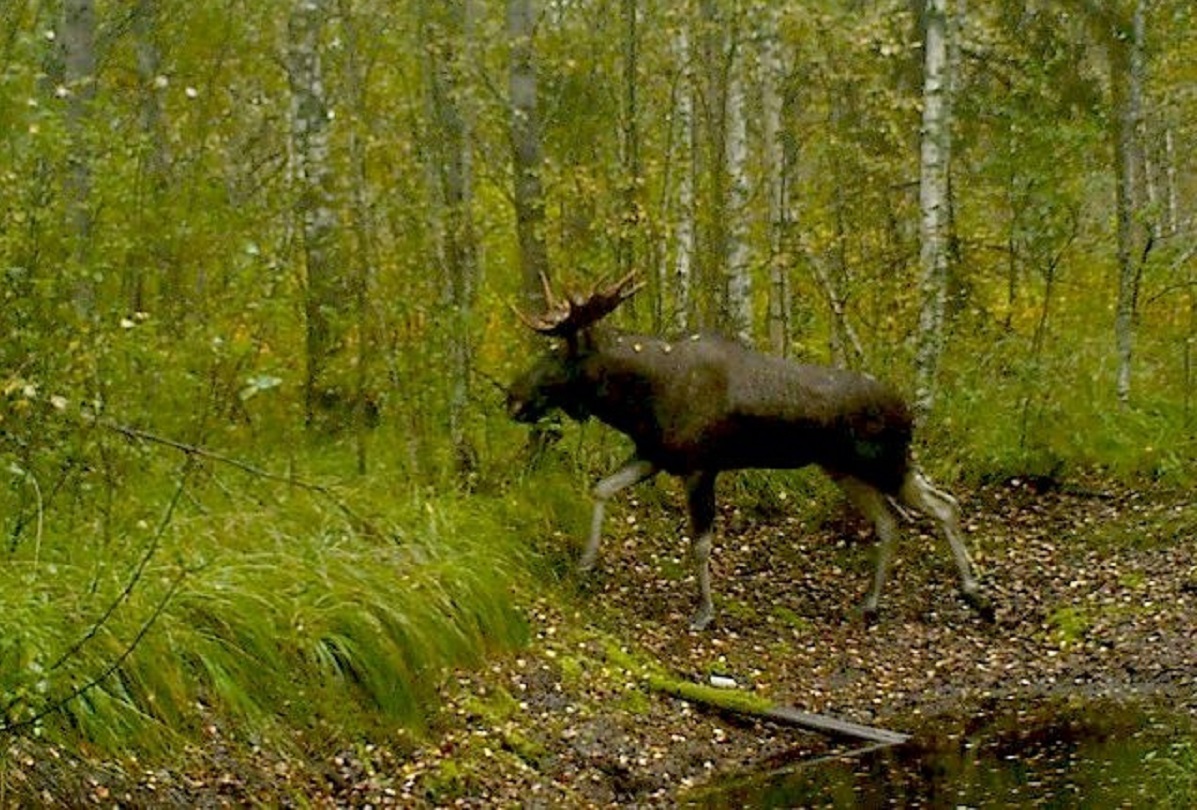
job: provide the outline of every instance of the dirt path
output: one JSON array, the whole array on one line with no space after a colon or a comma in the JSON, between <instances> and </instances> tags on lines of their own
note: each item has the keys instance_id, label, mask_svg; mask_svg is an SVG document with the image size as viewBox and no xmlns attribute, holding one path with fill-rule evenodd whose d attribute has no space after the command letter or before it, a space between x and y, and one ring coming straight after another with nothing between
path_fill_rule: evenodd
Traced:
<instances>
[{"instance_id":1,"label":"dirt path","mask_svg":"<svg viewBox=\"0 0 1197 810\"><path fill-rule=\"evenodd\" d=\"M672 804L688 786L771 757L817 755L831 744L817 734L729 717L653 693L610 647L656 661L681 678L707 684L713 673L772 701L903 731L976 706L1054 694L1095 696L1162 695L1197 714L1197 557L1197 507L1178 492L1044 491L1018 480L985 488L964 500L967 530L995 607L994 622L983 621L956 596L954 573L944 542L926 534L930 526L906 526L877 624L865 624L856 612L870 578L872 544L865 526L836 508L818 525L804 525L791 515L727 510L720 521L720 544L713 558L718 622L701 635L684 630L695 596L678 511L632 502L613 510L596 580L579 591L573 616L539 605L531 617L537 640L525 655L452 689L450 709L462 723L431 758L458 750L479 734L493 742L493 771L467 772L448 794L426 779L438 769L429 765L404 786L409 797L482 804L540 797L546 805Z\"/></svg>"}]
</instances>

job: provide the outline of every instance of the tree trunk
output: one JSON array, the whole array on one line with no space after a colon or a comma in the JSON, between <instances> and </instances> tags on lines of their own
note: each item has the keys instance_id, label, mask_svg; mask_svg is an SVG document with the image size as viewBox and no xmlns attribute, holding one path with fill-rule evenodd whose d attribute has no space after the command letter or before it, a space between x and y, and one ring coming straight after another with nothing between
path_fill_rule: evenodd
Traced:
<instances>
[{"instance_id":1,"label":"tree trunk","mask_svg":"<svg viewBox=\"0 0 1197 810\"><path fill-rule=\"evenodd\" d=\"M1118 401L1124 406L1129 404L1131 385L1137 306L1142 266L1151 243L1149 234L1142 235L1143 255L1136 255L1139 241L1136 223L1141 202L1142 162L1141 138L1142 92L1144 84L1145 0L1136 0L1129 41L1123 42L1115 35L1113 49L1127 49L1126 59L1112 61L1113 69L1123 75L1115 75L1113 83L1118 113L1115 141L1117 230L1117 257L1119 280L1115 327L1118 362L1116 389Z\"/></svg>"},{"instance_id":2,"label":"tree trunk","mask_svg":"<svg viewBox=\"0 0 1197 810\"><path fill-rule=\"evenodd\" d=\"M508 0L507 21L510 50L509 81L509 99L511 107L511 135L513 170L514 200L524 302L528 311L540 311L544 305L541 280L549 277L549 271L544 229L545 221L545 204L541 179L542 145L541 126L539 118L537 80L532 45L535 17L532 0Z\"/></svg>"},{"instance_id":3,"label":"tree trunk","mask_svg":"<svg viewBox=\"0 0 1197 810\"><path fill-rule=\"evenodd\" d=\"M687 19L678 20L673 42L675 57L680 70L674 114L680 137L678 149L679 176L677 190L677 209L674 227L675 249L673 276L674 308L672 322L677 331L683 332L692 328L693 305L692 296L694 258L696 245L695 200L695 163L694 76L691 55L690 31Z\"/></svg>"},{"instance_id":4,"label":"tree trunk","mask_svg":"<svg viewBox=\"0 0 1197 810\"><path fill-rule=\"evenodd\" d=\"M346 395L329 380L329 365L344 340L342 311L348 297L335 260L336 235L329 137L329 116L321 61L320 35L327 16L326 0L295 0L289 20L288 70L291 94L292 181L294 185L294 213L299 223L304 272L303 285L306 341L305 415L308 426L340 409Z\"/></svg>"},{"instance_id":5,"label":"tree trunk","mask_svg":"<svg viewBox=\"0 0 1197 810\"><path fill-rule=\"evenodd\" d=\"M88 132L96 86L95 11L93 0L64 0L60 35L67 100L66 127L69 143L65 193L68 209L68 220L72 242L71 259L72 297L77 315L90 320L96 316L97 290L90 265L92 232L92 158Z\"/></svg>"},{"instance_id":6,"label":"tree trunk","mask_svg":"<svg viewBox=\"0 0 1197 810\"><path fill-rule=\"evenodd\" d=\"M435 163L436 194L441 210L438 217L438 249L445 271L444 303L447 310L449 373L448 429L458 472L466 476L477 468L477 453L468 439L465 423L472 361L471 314L477 279L477 243L473 223L473 170L472 117L464 90L464 73L472 61L473 0L450 0L424 12L429 15L425 28L429 62L429 94L435 126L429 152Z\"/></svg>"},{"instance_id":7,"label":"tree trunk","mask_svg":"<svg viewBox=\"0 0 1197 810\"><path fill-rule=\"evenodd\" d=\"M788 203L786 154L782 124L783 102L779 86L785 79L785 69L779 45L778 6L770 4L760 13L764 15L761 38L761 84L763 115L762 125L764 170L767 193L767 226L769 287L768 306L768 334L770 351L781 356L787 355L790 337L790 304L789 259L784 248L788 227Z\"/></svg>"},{"instance_id":8,"label":"tree trunk","mask_svg":"<svg viewBox=\"0 0 1197 810\"><path fill-rule=\"evenodd\" d=\"M937 371L944 340L944 321L947 291L948 253L948 164L950 141L950 100L948 96L947 23L946 0L926 0L925 14L923 116L922 121L920 167L920 235L921 297L916 374L915 410L920 419L925 418L934 405Z\"/></svg>"},{"instance_id":9,"label":"tree trunk","mask_svg":"<svg viewBox=\"0 0 1197 810\"><path fill-rule=\"evenodd\" d=\"M365 92L368 77L362 63L358 34L358 19L354 16L350 0L337 0L345 41L345 69L348 103L356 120L349 128L349 170L352 176L351 203L351 217L356 253L349 265L354 273L351 280L356 351L353 387L354 430L357 473L364 476L368 467L368 435L378 418L378 404L371 391L371 360L375 355L376 338L370 324L370 300L376 263L374 240L374 220L369 192L365 138L359 128L368 119Z\"/></svg>"},{"instance_id":10,"label":"tree trunk","mask_svg":"<svg viewBox=\"0 0 1197 810\"><path fill-rule=\"evenodd\" d=\"M723 112L725 169L727 180L725 262L726 266L725 308L728 331L747 346L752 344L752 306L748 214L749 191L747 122L745 92L746 63L740 50L737 33L729 22L724 22L727 27L725 55L728 61L725 98Z\"/></svg>"},{"instance_id":11,"label":"tree trunk","mask_svg":"<svg viewBox=\"0 0 1197 810\"><path fill-rule=\"evenodd\" d=\"M622 144L624 210L617 243L617 262L620 277L624 277L636 267L636 242L641 222L640 188L642 183L642 173L640 153L640 135L638 125L637 75L638 71L638 0L621 0L621 9L624 25ZM629 304L635 304L634 298Z\"/></svg>"}]
</instances>

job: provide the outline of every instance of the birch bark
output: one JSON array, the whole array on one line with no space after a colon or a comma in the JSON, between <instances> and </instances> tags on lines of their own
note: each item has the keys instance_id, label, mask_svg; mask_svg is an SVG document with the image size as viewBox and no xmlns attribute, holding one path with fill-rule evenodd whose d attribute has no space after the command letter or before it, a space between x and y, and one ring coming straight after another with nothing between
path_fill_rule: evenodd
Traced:
<instances>
[{"instance_id":1,"label":"birch bark","mask_svg":"<svg viewBox=\"0 0 1197 810\"><path fill-rule=\"evenodd\" d=\"M920 281L921 303L916 364L915 411L923 419L934 406L937 370L944 340L944 321L947 291L949 203L948 198L948 163L950 140L950 108L947 48L947 21L946 0L927 0L925 8L926 28L924 43L924 78L920 165Z\"/></svg>"},{"instance_id":2,"label":"birch bark","mask_svg":"<svg viewBox=\"0 0 1197 810\"><path fill-rule=\"evenodd\" d=\"M1142 267L1151 243L1149 232L1142 235L1143 249L1142 257L1135 255L1139 242L1137 220L1142 196L1142 158L1141 139L1142 117L1142 95L1144 82L1145 0L1137 0L1133 14L1128 50L1123 77L1114 76L1114 87L1125 81L1125 89L1121 96L1115 143L1117 228L1117 257L1119 280L1115 322L1115 333L1118 361L1116 392L1119 403L1124 406L1129 404L1131 389L1137 307ZM1121 47L1115 40L1113 47Z\"/></svg>"},{"instance_id":3,"label":"birch bark","mask_svg":"<svg viewBox=\"0 0 1197 810\"><path fill-rule=\"evenodd\" d=\"M473 196L473 119L463 75L466 66L472 62L473 0L446 0L437 11L425 10L431 16L426 25L429 58L428 75L432 120L437 124L429 150L433 161L438 203L438 249L445 272L444 303L449 315L448 347L450 363L448 426L458 471L466 475L477 467L477 454L468 439L465 424L473 350L470 329L471 313L477 280L477 245L472 214Z\"/></svg>"},{"instance_id":4,"label":"birch bark","mask_svg":"<svg viewBox=\"0 0 1197 810\"><path fill-rule=\"evenodd\" d=\"M781 356L787 355L790 337L790 290L788 258L784 247L788 226L787 164L782 124L783 104L780 86L786 74L779 44L778 18L780 11L776 4L769 4L762 10L761 57L762 128L764 169L767 194L767 226L769 290L768 303L768 334L770 351Z\"/></svg>"},{"instance_id":5,"label":"birch bark","mask_svg":"<svg viewBox=\"0 0 1197 810\"><path fill-rule=\"evenodd\" d=\"M695 158L694 79L689 28L687 20L679 20L673 40L674 53L679 67L679 83L674 111L675 121L679 135L679 176L677 190L677 208L674 226L675 251L673 273L674 308L673 325L679 333L690 329L693 308L692 295L694 257L696 244L695 231Z\"/></svg>"},{"instance_id":6,"label":"birch bark","mask_svg":"<svg viewBox=\"0 0 1197 810\"><path fill-rule=\"evenodd\" d=\"M293 208L302 242L306 369L305 388L305 418L310 427L321 416L339 405L344 393L338 393L328 378L328 366L341 341L343 324L340 313L348 297L334 258L336 226L330 159L329 109L326 95L320 46L321 33L327 17L327 0L295 0L290 13L287 64L291 96L290 113L291 135L291 178L295 194Z\"/></svg>"},{"instance_id":7,"label":"birch bark","mask_svg":"<svg viewBox=\"0 0 1197 810\"><path fill-rule=\"evenodd\" d=\"M727 33L727 51L728 64L724 110L724 159L727 178L726 231L725 259L726 263L726 313L729 332L746 346L752 344L752 310L748 210L750 183L748 175L748 141L745 90L746 65L735 32L729 29Z\"/></svg>"},{"instance_id":8,"label":"birch bark","mask_svg":"<svg viewBox=\"0 0 1197 810\"><path fill-rule=\"evenodd\" d=\"M541 175L542 151L541 123L539 117L537 79L532 44L535 16L532 0L508 0L507 19L510 54L508 81L511 112L511 135L514 201L524 300L527 311L539 312L544 304L541 279L549 276L548 259L544 233L545 205Z\"/></svg>"}]
</instances>

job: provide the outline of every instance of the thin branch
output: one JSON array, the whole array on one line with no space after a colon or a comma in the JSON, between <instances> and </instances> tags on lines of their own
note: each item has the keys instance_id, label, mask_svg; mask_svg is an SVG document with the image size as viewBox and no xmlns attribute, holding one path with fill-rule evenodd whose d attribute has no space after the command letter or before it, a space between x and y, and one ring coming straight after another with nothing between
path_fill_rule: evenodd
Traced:
<instances>
[{"instance_id":1,"label":"thin branch","mask_svg":"<svg viewBox=\"0 0 1197 810\"><path fill-rule=\"evenodd\" d=\"M99 673L86 682L74 688L64 697L45 706L29 717L17 722L0 724L0 733L13 733L23 728L32 727L51 714L62 710L71 702L102 683L117 671L133 653L163 613L182 583L187 572L184 568L175 579L166 593L125 649ZM5 713L13 706L11 702L5 709Z\"/></svg>"},{"instance_id":2,"label":"thin branch","mask_svg":"<svg viewBox=\"0 0 1197 810\"><path fill-rule=\"evenodd\" d=\"M182 470L177 485L152 537L128 581L119 593L85 633L73 643L47 668L47 672L55 671L72 658L88 643L97 636L119 607L127 601L144 574L149 562L158 550L185 488L188 475L195 463L189 456ZM0 731L8 731L31 724L72 700L110 674L114 666L91 683L75 691L59 703L44 709L21 723L0 725ZM10 699L0 710L0 717L6 717L21 698L18 694ZM131 646L117 660L116 667L133 651ZM161 604L150 619L154 620L165 606ZM134 641L135 645L148 629L146 625Z\"/></svg>"},{"instance_id":3,"label":"thin branch","mask_svg":"<svg viewBox=\"0 0 1197 810\"><path fill-rule=\"evenodd\" d=\"M185 489L187 479L194 461L189 458L184 465L176 487L151 540L142 555L130 578L122 590L90 628L82 637L64 651L55 662L48 667L48 671L56 670L77 653L87 643L95 637L119 607L126 602L141 579L148 564L157 551L179 501Z\"/></svg>"},{"instance_id":4,"label":"thin branch","mask_svg":"<svg viewBox=\"0 0 1197 810\"><path fill-rule=\"evenodd\" d=\"M198 457L223 464L259 478L284 483L319 494L338 508L356 528L371 536L380 537L385 536L373 524L359 515L350 507L328 486L300 479L290 475L279 474L197 445L190 444L109 420L100 419L98 425L133 440L143 441L168 447L181 451L189 457Z\"/></svg>"}]
</instances>

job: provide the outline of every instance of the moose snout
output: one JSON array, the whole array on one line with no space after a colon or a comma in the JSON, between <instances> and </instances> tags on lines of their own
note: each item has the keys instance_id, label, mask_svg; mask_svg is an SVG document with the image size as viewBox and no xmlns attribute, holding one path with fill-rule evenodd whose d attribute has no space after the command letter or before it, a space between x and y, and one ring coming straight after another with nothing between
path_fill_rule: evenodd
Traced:
<instances>
[{"instance_id":1,"label":"moose snout","mask_svg":"<svg viewBox=\"0 0 1197 810\"><path fill-rule=\"evenodd\" d=\"M510 418L518 422L530 422L535 420L528 407L528 401L522 398L512 395L507 398L507 411Z\"/></svg>"}]
</instances>

